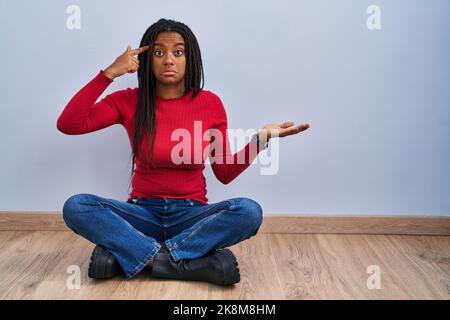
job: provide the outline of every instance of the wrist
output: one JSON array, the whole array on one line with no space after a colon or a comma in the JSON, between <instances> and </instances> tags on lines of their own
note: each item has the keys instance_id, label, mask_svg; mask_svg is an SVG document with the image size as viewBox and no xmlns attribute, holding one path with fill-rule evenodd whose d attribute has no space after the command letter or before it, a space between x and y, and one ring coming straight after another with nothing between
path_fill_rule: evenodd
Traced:
<instances>
[{"instance_id":1,"label":"wrist","mask_svg":"<svg viewBox=\"0 0 450 320\"><path fill-rule=\"evenodd\" d=\"M267 147L268 145L268 140L267 135L260 131L261 132L258 132L253 135L253 139L260 149L263 149Z\"/></svg>"},{"instance_id":2,"label":"wrist","mask_svg":"<svg viewBox=\"0 0 450 320\"><path fill-rule=\"evenodd\" d=\"M258 132L258 136L259 140L263 143L268 142L270 138L269 139L267 131L263 129Z\"/></svg>"},{"instance_id":3,"label":"wrist","mask_svg":"<svg viewBox=\"0 0 450 320\"><path fill-rule=\"evenodd\" d=\"M108 69L103 70L103 73L104 75L112 80L117 77L111 70L107 68Z\"/></svg>"}]
</instances>

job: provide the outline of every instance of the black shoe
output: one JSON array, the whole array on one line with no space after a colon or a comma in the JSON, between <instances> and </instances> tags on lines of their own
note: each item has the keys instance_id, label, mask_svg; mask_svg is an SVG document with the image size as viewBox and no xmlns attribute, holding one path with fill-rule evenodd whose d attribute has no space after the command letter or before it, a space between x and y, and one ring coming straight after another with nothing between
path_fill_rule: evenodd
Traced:
<instances>
[{"instance_id":1,"label":"black shoe","mask_svg":"<svg viewBox=\"0 0 450 320\"><path fill-rule=\"evenodd\" d=\"M122 269L115 256L104 248L104 247L97 245L93 251L90 262L88 272L88 277L96 279L104 279L111 278L118 275L123 275L124 273Z\"/></svg>"},{"instance_id":2,"label":"black shoe","mask_svg":"<svg viewBox=\"0 0 450 320\"><path fill-rule=\"evenodd\" d=\"M158 251L153 260L153 264L151 276L157 278L167 278L181 280L203 281L210 282L220 285L231 285L240 282L240 274L236 258L232 252L228 249L221 249L213 251L200 258L188 260L183 259L175 262L167 249L162 246L163 249Z\"/></svg>"}]
</instances>

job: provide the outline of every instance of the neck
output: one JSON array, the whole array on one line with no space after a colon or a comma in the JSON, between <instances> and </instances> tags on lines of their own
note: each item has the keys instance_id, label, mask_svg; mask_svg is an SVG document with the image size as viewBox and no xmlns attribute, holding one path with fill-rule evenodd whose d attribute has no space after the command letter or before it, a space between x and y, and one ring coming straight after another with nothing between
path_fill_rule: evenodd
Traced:
<instances>
[{"instance_id":1,"label":"neck","mask_svg":"<svg viewBox=\"0 0 450 320\"><path fill-rule=\"evenodd\" d=\"M164 99L174 99L182 97L184 94L184 81L180 81L179 83L170 85L161 84L160 82L156 83L156 95Z\"/></svg>"}]
</instances>

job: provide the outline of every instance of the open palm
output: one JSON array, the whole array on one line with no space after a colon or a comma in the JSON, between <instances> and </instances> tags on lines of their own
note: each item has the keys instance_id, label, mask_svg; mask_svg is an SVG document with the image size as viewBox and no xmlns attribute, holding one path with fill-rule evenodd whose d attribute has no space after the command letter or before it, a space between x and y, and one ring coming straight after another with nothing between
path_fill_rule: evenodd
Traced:
<instances>
[{"instance_id":1,"label":"open palm","mask_svg":"<svg viewBox=\"0 0 450 320\"><path fill-rule=\"evenodd\" d=\"M293 126L294 122L289 121L279 125L280 124L268 124L261 130L260 134L262 138L270 139L272 137L283 137L296 134L305 130L309 128L309 124L302 124L297 126Z\"/></svg>"}]
</instances>

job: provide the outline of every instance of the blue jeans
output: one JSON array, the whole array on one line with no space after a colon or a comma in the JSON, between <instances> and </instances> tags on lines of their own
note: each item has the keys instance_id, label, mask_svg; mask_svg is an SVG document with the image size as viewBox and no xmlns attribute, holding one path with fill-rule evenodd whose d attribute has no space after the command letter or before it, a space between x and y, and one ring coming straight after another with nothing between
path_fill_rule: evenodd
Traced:
<instances>
[{"instance_id":1,"label":"blue jeans","mask_svg":"<svg viewBox=\"0 0 450 320\"><path fill-rule=\"evenodd\" d=\"M189 199L157 198L136 198L125 201L110 199L91 194L82 193L74 195L66 200L63 207L63 218L68 227L78 234L95 244L103 246L115 256L128 278L135 276L151 261L161 247L160 243L164 241L175 262L181 259L194 259L203 256L213 250L228 247L256 235L262 222L262 208L257 202L249 198L242 197L229 199L213 204L203 204L197 201Z\"/></svg>"}]
</instances>

